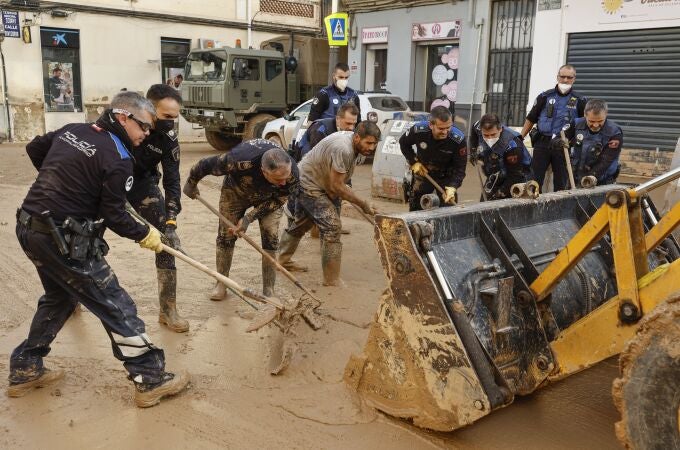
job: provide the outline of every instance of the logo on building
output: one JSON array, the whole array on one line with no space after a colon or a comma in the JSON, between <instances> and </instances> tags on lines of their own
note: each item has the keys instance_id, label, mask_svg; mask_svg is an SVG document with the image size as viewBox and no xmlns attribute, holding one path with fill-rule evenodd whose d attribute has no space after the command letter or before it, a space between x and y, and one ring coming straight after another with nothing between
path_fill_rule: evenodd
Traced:
<instances>
[{"instance_id":1,"label":"logo on building","mask_svg":"<svg viewBox=\"0 0 680 450\"><path fill-rule=\"evenodd\" d=\"M614 14L618 12L622 7L623 6L624 0L602 0L602 7L605 12L609 14Z\"/></svg>"}]
</instances>

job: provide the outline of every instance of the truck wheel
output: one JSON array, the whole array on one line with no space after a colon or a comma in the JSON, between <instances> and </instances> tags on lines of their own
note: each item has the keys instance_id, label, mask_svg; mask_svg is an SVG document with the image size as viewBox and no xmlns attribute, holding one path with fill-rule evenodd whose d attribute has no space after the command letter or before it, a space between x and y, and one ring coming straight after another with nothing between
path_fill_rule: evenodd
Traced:
<instances>
[{"instance_id":1,"label":"truck wheel","mask_svg":"<svg viewBox=\"0 0 680 450\"><path fill-rule=\"evenodd\" d=\"M241 141L239 137L227 135L219 131L215 131L205 130L206 139L211 146L216 150L225 152L230 150Z\"/></svg>"},{"instance_id":2,"label":"truck wheel","mask_svg":"<svg viewBox=\"0 0 680 450\"><path fill-rule=\"evenodd\" d=\"M663 449L680 448L680 295L675 295L644 317L636 334L627 344L619 359L621 377L614 381L613 390L614 401L621 415L621 420L615 426L617 438L629 449Z\"/></svg>"},{"instance_id":3,"label":"truck wheel","mask_svg":"<svg viewBox=\"0 0 680 450\"><path fill-rule=\"evenodd\" d=\"M280 136L276 134L271 134L267 136L266 139L274 143L283 148L283 146L282 141Z\"/></svg>"},{"instance_id":4,"label":"truck wheel","mask_svg":"<svg viewBox=\"0 0 680 450\"><path fill-rule=\"evenodd\" d=\"M243 136L243 140L248 140L252 139L261 138L262 132L266 123L270 121L275 119L275 117L269 114L261 113L249 118L245 126Z\"/></svg>"}]
</instances>

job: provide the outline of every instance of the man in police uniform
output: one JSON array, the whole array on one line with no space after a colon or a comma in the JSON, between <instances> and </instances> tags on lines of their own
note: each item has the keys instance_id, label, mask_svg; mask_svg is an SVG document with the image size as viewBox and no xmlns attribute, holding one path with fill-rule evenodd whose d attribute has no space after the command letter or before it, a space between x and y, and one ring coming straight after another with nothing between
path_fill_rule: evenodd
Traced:
<instances>
[{"instance_id":1,"label":"man in police uniform","mask_svg":"<svg viewBox=\"0 0 680 450\"><path fill-rule=\"evenodd\" d=\"M473 125L473 132L469 138L470 161L474 166L480 160L483 164L483 170L487 178L484 185L487 200L509 198L512 185L518 183L525 183L531 180L531 157L519 133L501 124L499 117L495 114L485 114L478 122Z\"/></svg>"},{"instance_id":2,"label":"man in police uniform","mask_svg":"<svg viewBox=\"0 0 680 450\"><path fill-rule=\"evenodd\" d=\"M278 249L278 230L282 207L289 195L298 190L299 174L297 164L282 148L267 140L255 139L237 144L230 152L221 155L202 159L192 167L183 191L188 197L193 198L199 195L198 182L207 175L219 176L224 175L219 207L221 213L237 226L233 229L226 227L220 220L216 245L216 266L219 273L228 276L231 267L237 233L245 232L251 222L259 220L262 248L274 258ZM273 295L276 272L275 267L263 257L262 262L263 292L265 296ZM226 287L218 281L210 298L216 301L226 299Z\"/></svg>"},{"instance_id":3,"label":"man in police uniform","mask_svg":"<svg viewBox=\"0 0 680 450\"><path fill-rule=\"evenodd\" d=\"M353 89L347 86L350 75L349 72L349 66L345 63L340 62L335 66L332 78L334 82L330 85L320 89L316 96L313 100L309 116L307 118L308 123L321 119L331 119L337 116L337 111L343 104L350 103L354 104L359 110L358 117L361 118L359 97Z\"/></svg>"},{"instance_id":4,"label":"man in police uniform","mask_svg":"<svg viewBox=\"0 0 680 450\"><path fill-rule=\"evenodd\" d=\"M532 168L534 177L542 190L546 169L551 165L553 173L553 185L555 191L568 189L568 177L563 150L558 138L563 127L578 117L582 117L586 101L585 97L573 91L572 87L576 79L576 69L570 65L564 65L559 68L557 76L557 85L553 88L539 94L526 118L521 134L522 138L529 134L535 123L537 127L531 134L533 149Z\"/></svg>"},{"instance_id":5,"label":"man in police uniform","mask_svg":"<svg viewBox=\"0 0 680 450\"><path fill-rule=\"evenodd\" d=\"M623 140L623 132L619 125L607 118L608 106L604 100L598 99L590 99L585 106L585 117L577 119L564 127L566 136L571 145L571 160L575 182L577 186L586 187L592 187L596 185L613 184L618 176L620 169L619 159Z\"/></svg>"},{"instance_id":6,"label":"man in police uniform","mask_svg":"<svg viewBox=\"0 0 680 450\"><path fill-rule=\"evenodd\" d=\"M303 157L324 138L338 131L353 131L358 121L359 111L358 107L352 103L347 103L338 108L335 118L320 119L314 122L307 130L296 146L298 147L299 155L298 162Z\"/></svg>"},{"instance_id":7,"label":"man in police uniform","mask_svg":"<svg viewBox=\"0 0 680 450\"><path fill-rule=\"evenodd\" d=\"M320 232L322 256L323 284L327 286L336 286L340 284L340 270L342 246L340 239L341 232L340 211L341 200L346 200L358 206L367 214L374 215L376 211L369 203L358 197L346 183L351 177L358 157L373 155L380 137L380 130L374 122L364 121L359 123L354 133L344 131L338 132L324 139L310 151L300 163L300 182L301 188L294 197L295 212L281 238L281 250L278 261L289 270L294 264L291 260L303 235L316 224ZM301 271L306 270L298 266L296 270Z\"/></svg>"},{"instance_id":8,"label":"man in police uniform","mask_svg":"<svg viewBox=\"0 0 680 450\"><path fill-rule=\"evenodd\" d=\"M63 371L45 369L43 359L49 352L51 343L79 302L100 319L111 340L114 356L122 361L136 387L135 402L140 408L156 405L162 397L178 393L187 386L190 377L185 373L175 375L165 371L164 352L152 343L129 295L121 288L115 275L104 257L109 249L102 236L106 227L123 237L138 241L141 247L159 252L162 248L159 231L134 221L125 211L126 192L133 184L133 165L130 150L148 135L154 115L153 104L134 92L121 92L113 98L111 105L94 124L69 124L58 130L36 138L27 145L27 154L39 173L17 213L18 221L16 231L21 247L35 265L45 291L41 298L27 338L13 352L10 358L8 397L21 397L34 388L48 386L63 378Z\"/></svg>"},{"instance_id":9,"label":"man in police uniform","mask_svg":"<svg viewBox=\"0 0 680 450\"><path fill-rule=\"evenodd\" d=\"M420 199L423 195L436 192L443 203L454 204L457 196L456 191L461 185L464 178L467 161L467 150L464 133L454 126L452 116L449 110L443 106L437 106L431 110L429 123L425 121L415 123L406 133L402 135L399 141L401 151L408 162L414 175L409 195L409 211L421 210ZM423 176L428 173L445 191L443 195L435 190L434 186Z\"/></svg>"},{"instance_id":10,"label":"man in police uniform","mask_svg":"<svg viewBox=\"0 0 680 450\"><path fill-rule=\"evenodd\" d=\"M167 236L174 248L180 248L180 241L176 233L177 217L181 210L181 192L179 168L180 152L178 137L174 129L182 100L177 90L170 86L156 83L150 87L146 96L154 105L156 112L155 127L141 145L134 147L134 184L127 197L133 208L155 227ZM178 315L176 308L176 293L177 275L174 256L164 252L156 254L156 262L160 305L159 322L176 332L185 332L189 330L189 322ZM165 199L158 186L161 175L158 169L159 162L162 167L162 176Z\"/></svg>"}]
</instances>

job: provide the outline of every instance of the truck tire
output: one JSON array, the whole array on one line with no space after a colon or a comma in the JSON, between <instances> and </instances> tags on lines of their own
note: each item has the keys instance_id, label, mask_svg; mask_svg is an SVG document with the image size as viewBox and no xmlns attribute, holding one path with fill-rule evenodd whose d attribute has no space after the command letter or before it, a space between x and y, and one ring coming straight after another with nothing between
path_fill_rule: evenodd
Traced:
<instances>
[{"instance_id":1,"label":"truck tire","mask_svg":"<svg viewBox=\"0 0 680 450\"><path fill-rule=\"evenodd\" d=\"M205 130L206 139L211 146L216 150L225 152L230 150L241 141L239 137L227 135L219 131L215 131Z\"/></svg>"},{"instance_id":2,"label":"truck tire","mask_svg":"<svg viewBox=\"0 0 680 450\"><path fill-rule=\"evenodd\" d=\"M619 359L620 372L621 376L614 381L612 390L615 403L621 415L621 419L615 427L617 437L628 449L680 449L680 293L658 306L650 313L643 318L636 334L627 344Z\"/></svg>"},{"instance_id":3,"label":"truck tire","mask_svg":"<svg viewBox=\"0 0 680 450\"><path fill-rule=\"evenodd\" d=\"M262 132L266 123L272 120L276 119L272 114L261 113L249 118L244 128L243 141L253 139L262 138Z\"/></svg>"}]
</instances>

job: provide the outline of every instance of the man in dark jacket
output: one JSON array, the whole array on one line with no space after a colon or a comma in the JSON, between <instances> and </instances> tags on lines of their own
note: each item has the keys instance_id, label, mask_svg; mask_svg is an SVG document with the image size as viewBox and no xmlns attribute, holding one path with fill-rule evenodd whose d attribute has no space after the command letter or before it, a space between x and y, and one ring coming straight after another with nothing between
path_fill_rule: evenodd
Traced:
<instances>
[{"instance_id":1,"label":"man in dark jacket","mask_svg":"<svg viewBox=\"0 0 680 450\"><path fill-rule=\"evenodd\" d=\"M39 302L28 336L12 353L10 361L8 397L21 397L34 388L50 385L63 378L63 371L45 369L43 359L49 352L51 343L79 302L100 319L111 340L114 356L122 361L136 387L135 400L138 407L154 406L164 396L176 394L187 386L190 377L185 373L175 375L165 371L164 352L153 344L145 331L145 324L137 315L136 306L125 290L121 288L115 275L104 258L108 250L103 234L106 227L123 237L135 240L143 247L159 252L162 248L159 231L137 222L125 210L126 193L134 183L131 149L142 142L152 127L154 108L148 100L133 92L121 92L113 98L112 103L95 124L69 124L58 130L36 138L27 145L27 153L39 173L17 213L16 231L21 247L35 265L45 291Z\"/></svg>"}]
</instances>

